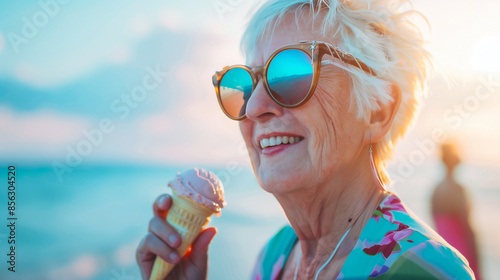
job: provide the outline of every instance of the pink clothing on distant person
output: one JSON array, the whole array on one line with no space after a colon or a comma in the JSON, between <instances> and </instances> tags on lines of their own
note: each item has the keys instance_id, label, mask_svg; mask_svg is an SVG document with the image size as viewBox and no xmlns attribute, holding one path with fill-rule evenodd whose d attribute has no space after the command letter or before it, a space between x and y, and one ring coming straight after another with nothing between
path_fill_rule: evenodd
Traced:
<instances>
[{"instance_id":1,"label":"pink clothing on distant person","mask_svg":"<svg viewBox=\"0 0 500 280\"><path fill-rule=\"evenodd\" d=\"M463 223L463 218L458 217L454 215L444 214L434 214L434 219L437 232L452 246L462 253L469 262L471 269L475 272L476 279L480 279L478 271L478 261L475 254L475 249L470 247L469 241L473 238L470 234L470 230L468 230L468 225Z\"/></svg>"}]
</instances>

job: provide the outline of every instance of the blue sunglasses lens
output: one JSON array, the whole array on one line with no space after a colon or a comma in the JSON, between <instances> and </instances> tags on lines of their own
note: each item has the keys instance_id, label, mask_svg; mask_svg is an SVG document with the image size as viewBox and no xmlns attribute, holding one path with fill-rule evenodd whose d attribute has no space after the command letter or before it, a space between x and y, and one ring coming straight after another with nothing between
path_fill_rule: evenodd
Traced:
<instances>
[{"instance_id":1,"label":"blue sunglasses lens","mask_svg":"<svg viewBox=\"0 0 500 280\"><path fill-rule=\"evenodd\" d=\"M313 64L309 55L303 51L296 49L287 49L277 54L271 61L267 70L267 80L272 95L277 101L283 105L296 105L302 102L307 96L313 81ZM228 115L234 118L239 118L245 116L247 102L253 91L253 81L249 72L242 68L233 68L224 74L219 85L220 95L222 106Z\"/></svg>"},{"instance_id":2,"label":"blue sunglasses lens","mask_svg":"<svg viewBox=\"0 0 500 280\"><path fill-rule=\"evenodd\" d=\"M231 117L236 118L244 116L246 112L246 104L251 95L253 88L253 81L249 72L242 68L234 68L225 73L220 83L220 96L222 105L224 109Z\"/></svg>"},{"instance_id":3,"label":"blue sunglasses lens","mask_svg":"<svg viewBox=\"0 0 500 280\"><path fill-rule=\"evenodd\" d=\"M303 51L296 49L288 49L277 54L272 60L267 71L267 80L273 96L281 103L285 105L294 105L298 104L306 98L313 81L313 64L310 56Z\"/></svg>"}]
</instances>

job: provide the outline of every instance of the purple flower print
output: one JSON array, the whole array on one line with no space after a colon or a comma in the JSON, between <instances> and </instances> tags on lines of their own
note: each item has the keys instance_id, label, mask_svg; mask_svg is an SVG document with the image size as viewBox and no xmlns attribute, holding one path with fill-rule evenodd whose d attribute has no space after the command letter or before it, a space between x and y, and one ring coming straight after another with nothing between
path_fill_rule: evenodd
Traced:
<instances>
[{"instance_id":1,"label":"purple flower print","mask_svg":"<svg viewBox=\"0 0 500 280\"><path fill-rule=\"evenodd\" d=\"M368 276L371 277L376 277L383 274L387 272L389 268L387 267L389 266L383 265L384 266L375 265L375 266L370 275Z\"/></svg>"},{"instance_id":2,"label":"purple flower print","mask_svg":"<svg viewBox=\"0 0 500 280\"><path fill-rule=\"evenodd\" d=\"M284 255L281 255L279 259L277 261L273 266L272 272L271 275L271 279L273 280L278 279L278 277L283 266L283 264L285 257Z\"/></svg>"},{"instance_id":3,"label":"purple flower print","mask_svg":"<svg viewBox=\"0 0 500 280\"><path fill-rule=\"evenodd\" d=\"M400 224L402 223L398 223L398 229L387 232L382 240L378 244L370 245L365 241L363 252L369 255L375 255L382 252L382 256L386 259L393 253L400 252L401 248L400 241L407 241L413 244L413 240L406 240L414 231L410 229L408 225Z\"/></svg>"},{"instance_id":4,"label":"purple flower print","mask_svg":"<svg viewBox=\"0 0 500 280\"><path fill-rule=\"evenodd\" d=\"M397 197L391 194L383 204L384 207L377 207L372 217L373 218L378 222L380 218L381 217L391 222L395 221L394 220L394 217L392 213L392 211L405 211L404 207L401 203L400 199Z\"/></svg>"}]
</instances>

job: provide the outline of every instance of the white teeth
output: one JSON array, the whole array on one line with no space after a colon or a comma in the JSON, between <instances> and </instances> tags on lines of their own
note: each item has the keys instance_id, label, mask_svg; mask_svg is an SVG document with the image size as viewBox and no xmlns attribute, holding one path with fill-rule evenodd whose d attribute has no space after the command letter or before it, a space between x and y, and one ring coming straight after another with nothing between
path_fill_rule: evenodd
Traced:
<instances>
[{"instance_id":1,"label":"white teeth","mask_svg":"<svg viewBox=\"0 0 500 280\"><path fill-rule=\"evenodd\" d=\"M271 137L269 140L269 145L271 146L275 146L276 144L276 138L275 137Z\"/></svg>"},{"instance_id":2,"label":"white teeth","mask_svg":"<svg viewBox=\"0 0 500 280\"><path fill-rule=\"evenodd\" d=\"M260 145L262 149L273 146L284 144L293 144L298 142L302 140L300 137L278 136L276 137L264 138L260 140Z\"/></svg>"},{"instance_id":3,"label":"white teeth","mask_svg":"<svg viewBox=\"0 0 500 280\"><path fill-rule=\"evenodd\" d=\"M261 140L261 147L264 148L269 146L269 139L265 138Z\"/></svg>"}]
</instances>

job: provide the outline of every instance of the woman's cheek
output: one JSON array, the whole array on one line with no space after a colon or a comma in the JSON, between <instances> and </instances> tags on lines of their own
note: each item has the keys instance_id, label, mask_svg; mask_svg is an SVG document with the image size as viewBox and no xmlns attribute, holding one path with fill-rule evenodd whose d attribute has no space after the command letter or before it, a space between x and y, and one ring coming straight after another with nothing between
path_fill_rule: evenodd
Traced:
<instances>
[{"instance_id":1,"label":"woman's cheek","mask_svg":"<svg viewBox=\"0 0 500 280\"><path fill-rule=\"evenodd\" d=\"M245 141L245 145L249 155L253 165L254 163L255 158L256 160L257 152L252 142L252 123L248 120L243 120L245 121L240 121L239 125L241 134L242 134L243 140Z\"/></svg>"},{"instance_id":2,"label":"woman's cheek","mask_svg":"<svg viewBox=\"0 0 500 280\"><path fill-rule=\"evenodd\" d=\"M339 109L337 106L339 101L334 94L329 94L322 88L318 86L317 93L317 97L314 102L317 108L314 118L315 122L314 129L314 136L317 140L318 148L322 154L326 152L336 145L338 132L341 125L339 122Z\"/></svg>"},{"instance_id":3,"label":"woman's cheek","mask_svg":"<svg viewBox=\"0 0 500 280\"><path fill-rule=\"evenodd\" d=\"M325 172L331 172L336 164L340 152L339 147L341 144L343 126L342 121L342 107L345 102L340 91L343 87L334 87L333 82L319 84L313 97L310 101L311 110L309 110L309 120L308 118L311 136L310 151L312 163L315 167L317 173L316 176L320 176Z\"/></svg>"}]
</instances>

